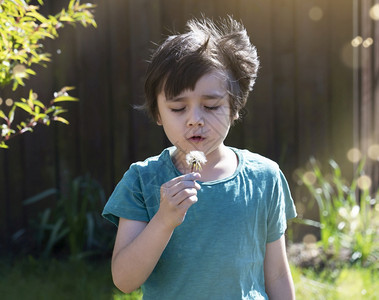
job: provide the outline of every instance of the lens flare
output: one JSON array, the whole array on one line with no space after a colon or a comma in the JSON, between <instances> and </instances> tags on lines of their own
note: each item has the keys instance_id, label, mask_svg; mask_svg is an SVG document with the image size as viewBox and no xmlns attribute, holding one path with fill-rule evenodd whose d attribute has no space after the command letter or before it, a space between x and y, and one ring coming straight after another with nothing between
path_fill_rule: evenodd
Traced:
<instances>
[{"instance_id":1,"label":"lens flare","mask_svg":"<svg viewBox=\"0 0 379 300\"><path fill-rule=\"evenodd\" d=\"M363 42L362 44L364 48L366 48L370 47L373 43L373 39L370 37L368 38L366 38Z\"/></svg>"},{"instance_id":2,"label":"lens flare","mask_svg":"<svg viewBox=\"0 0 379 300\"><path fill-rule=\"evenodd\" d=\"M347 157L350 162L355 163L359 162L362 157L361 151L357 148L351 148L347 153Z\"/></svg>"},{"instance_id":3,"label":"lens flare","mask_svg":"<svg viewBox=\"0 0 379 300\"><path fill-rule=\"evenodd\" d=\"M315 184L317 179L315 173L311 171L306 171L308 172L304 173L303 178L302 178L304 183L308 185L312 185Z\"/></svg>"},{"instance_id":4,"label":"lens flare","mask_svg":"<svg viewBox=\"0 0 379 300\"><path fill-rule=\"evenodd\" d=\"M303 238L303 242L306 244L312 244L317 242L317 239L315 235L313 234L306 234Z\"/></svg>"},{"instance_id":5,"label":"lens flare","mask_svg":"<svg viewBox=\"0 0 379 300\"><path fill-rule=\"evenodd\" d=\"M370 159L379 161L379 145L377 144L373 144L375 145L371 145L368 149L368 155Z\"/></svg>"},{"instance_id":6,"label":"lens flare","mask_svg":"<svg viewBox=\"0 0 379 300\"><path fill-rule=\"evenodd\" d=\"M370 17L375 21L378 21L379 19L379 4L374 4L376 5L372 6L369 12Z\"/></svg>"},{"instance_id":7,"label":"lens flare","mask_svg":"<svg viewBox=\"0 0 379 300\"><path fill-rule=\"evenodd\" d=\"M351 44L353 47L357 47L362 44L363 40L361 36L356 36L353 40L352 38Z\"/></svg>"},{"instance_id":8,"label":"lens flare","mask_svg":"<svg viewBox=\"0 0 379 300\"><path fill-rule=\"evenodd\" d=\"M320 7L316 6L312 7L309 11L309 16L311 20L316 21L320 21L322 19L323 15L323 11Z\"/></svg>"},{"instance_id":9,"label":"lens flare","mask_svg":"<svg viewBox=\"0 0 379 300\"><path fill-rule=\"evenodd\" d=\"M8 106L12 106L13 104L13 100L9 98L5 100L5 104Z\"/></svg>"},{"instance_id":10,"label":"lens flare","mask_svg":"<svg viewBox=\"0 0 379 300\"><path fill-rule=\"evenodd\" d=\"M371 187L372 181L370 177L366 175L363 175L359 177L357 181L358 188L360 188L362 190L367 190Z\"/></svg>"},{"instance_id":11,"label":"lens flare","mask_svg":"<svg viewBox=\"0 0 379 300\"><path fill-rule=\"evenodd\" d=\"M15 76L21 77L25 77L27 76L26 72L26 68L25 66L21 64L17 64L13 69L13 74L14 72Z\"/></svg>"}]
</instances>

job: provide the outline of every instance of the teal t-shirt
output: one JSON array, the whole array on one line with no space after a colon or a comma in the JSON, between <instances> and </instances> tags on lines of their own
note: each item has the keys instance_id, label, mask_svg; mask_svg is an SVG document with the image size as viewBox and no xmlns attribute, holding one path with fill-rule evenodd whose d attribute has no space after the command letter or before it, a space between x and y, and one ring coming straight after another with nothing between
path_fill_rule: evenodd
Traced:
<instances>
[{"instance_id":1,"label":"teal t-shirt","mask_svg":"<svg viewBox=\"0 0 379 300\"><path fill-rule=\"evenodd\" d=\"M268 299L265 289L264 276L264 261L266 244L279 239L287 229L286 220L297 216L286 179L275 162L246 150L231 148L238 155L239 163L234 174L228 178L207 182L197 182L202 186L198 193L198 202L190 207L183 223L176 228L167 246L152 273L142 287L144 299L163 299L167 300L200 299ZM160 155L132 164L115 189L104 209L103 216L118 226L119 217L148 222L158 210L160 201L160 188L162 184L182 174L174 166L170 154L176 149L172 147L163 151Z\"/></svg>"}]
</instances>

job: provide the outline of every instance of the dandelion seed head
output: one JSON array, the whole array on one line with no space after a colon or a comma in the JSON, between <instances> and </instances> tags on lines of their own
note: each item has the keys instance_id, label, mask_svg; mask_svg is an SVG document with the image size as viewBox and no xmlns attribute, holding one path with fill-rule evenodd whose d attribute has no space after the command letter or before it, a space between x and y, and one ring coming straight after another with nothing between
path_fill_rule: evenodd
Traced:
<instances>
[{"instance_id":1,"label":"dandelion seed head","mask_svg":"<svg viewBox=\"0 0 379 300\"><path fill-rule=\"evenodd\" d=\"M207 161L205 156L203 152L199 151L190 151L186 156L186 160L187 164L191 167L191 171L196 170L196 171L202 169L202 165L206 163Z\"/></svg>"}]
</instances>

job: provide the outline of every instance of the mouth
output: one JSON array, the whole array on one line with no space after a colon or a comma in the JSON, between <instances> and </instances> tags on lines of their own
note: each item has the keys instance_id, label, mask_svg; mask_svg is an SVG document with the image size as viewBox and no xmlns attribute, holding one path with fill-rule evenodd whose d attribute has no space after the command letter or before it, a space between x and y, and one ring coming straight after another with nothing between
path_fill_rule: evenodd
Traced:
<instances>
[{"instance_id":1,"label":"mouth","mask_svg":"<svg viewBox=\"0 0 379 300\"><path fill-rule=\"evenodd\" d=\"M195 136L191 136L188 140L194 143L198 143L203 141L204 139L205 141L205 138L201 136L197 135L193 135Z\"/></svg>"}]
</instances>

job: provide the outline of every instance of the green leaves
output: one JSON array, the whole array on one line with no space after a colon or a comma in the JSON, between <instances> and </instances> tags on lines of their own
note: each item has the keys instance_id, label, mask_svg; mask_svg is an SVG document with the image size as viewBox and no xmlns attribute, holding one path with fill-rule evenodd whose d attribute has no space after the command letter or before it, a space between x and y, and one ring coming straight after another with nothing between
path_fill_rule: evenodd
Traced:
<instances>
[{"instance_id":1,"label":"green leaves","mask_svg":"<svg viewBox=\"0 0 379 300\"><path fill-rule=\"evenodd\" d=\"M333 160L329 160L330 170L332 172L326 174L321 169L315 159L311 159L310 164L311 167L309 171L299 173L300 180L307 188L311 197L316 201L319 211L320 223L311 220L301 219L300 223L320 228L321 234L321 239L320 243L325 252L331 251L336 258L339 254L342 248L348 249L352 263L358 261L364 263L369 262L379 251L378 241L375 237L379 229L377 220L379 216L376 206L379 200L379 191L377 189L375 199L370 194L370 189L367 183L369 177L364 174L365 159L361 160L351 181L348 181L343 178L341 169L337 163Z\"/></svg>"},{"instance_id":2,"label":"green leaves","mask_svg":"<svg viewBox=\"0 0 379 300\"><path fill-rule=\"evenodd\" d=\"M40 248L41 256L45 258L49 257L58 243L60 244L60 248L65 247L69 250L71 259L77 259L87 255L93 254L102 249L107 242L104 243L104 237L107 241L109 237L104 235L104 220L99 213L99 208L103 206L106 201L104 191L99 183L88 175L75 178L68 186L63 189L63 194L60 194L58 190L52 188L45 191L24 201L23 205L32 205L52 196L57 196L57 201L53 209L49 208L45 209L38 219L39 220L35 227L37 243Z\"/></svg>"},{"instance_id":3,"label":"green leaves","mask_svg":"<svg viewBox=\"0 0 379 300\"><path fill-rule=\"evenodd\" d=\"M69 101L78 101L78 98L73 97L66 95L58 97L55 99L54 98L54 103L58 102Z\"/></svg>"},{"instance_id":4,"label":"green leaves","mask_svg":"<svg viewBox=\"0 0 379 300\"><path fill-rule=\"evenodd\" d=\"M0 118L3 118L4 120L8 120L3 111L1 109L0 112Z\"/></svg>"},{"instance_id":5,"label":"green leaves","mask_svg":"<svg viewBox=\"0 0 379 300\"><path fill-rule=\"evenodd\" d=\"M29 131L33 131L33 128L39 124L50 125L51 121L61 122L68 125L69 123L66 119L60 116L63 113L67 111L60 106L55 105L56 102L78 101L78 99L69 95L66 91L72 90L74 87L64 87L58 92L54 93L54 97L46 107L38 98L38 95L31 90L30 90L28 99L21 98L21 100L14 103L7 117L1 109L0 111L0 117L6 122L1 125L0 148L8 148L5 143L7 141L11 138ZM13 124L15 112L17 108L27 113L31 117L26 120L21 122L15 126ZM17 130L14 129L16 126Z\"/></svg>"},{"instance_id":6,"label":"green leaves","mask_svg":"<svg viewBox=\"0 0 379 300\"><path fill-rule=\"evenodd\" d=\"M12 82L14 91L20 85L24 85L24 79L27 79L29 75L36 75L32 68L35 65L42 65L49 60L49 54L44 52L43 45L41 41L47 38L54 39L58 37L57 29L64 27L64 23L69 23L73 25L80 23L84 26L91 25L97 27L92 11L96 7L92 4L82 4L77 0L71 0L67 9L62 9L59 13L54 16L50 15L46 17L38 12L39 6L29 5L30 0L5 0L0 2L0 85L6 85ZM17 68L21 65L25 69L21 72L17 72ZM39 0L39 4L43 6L43 1Z\"/></svg>"},{"instance_id":7,"label":"green leaves","mask_svg":"<svg viewBox=\"0 0 379 300\"><path fill-rule=\"evenodd\" d=\"M13 90L25 85L25 80L37 73L32 69L37 65L47 66L44 64L50 61L50 54L44 51L43 41L47 38L54 39L58 37L58 29L63 28L65 23L72 25L79 23L85 26L97 26L92 13L95 5L88 3L80 4L80 0L70 0L67 9L63 9L55 15L45 16L39 13L39 6L30 5L31 0L0 0L0 86L11 85ZM4 111L0 110L1 127L0 148L7 148L6 141L15 136L31 130L39 123L49 125L53 121L69 124L70 123L59 115L67 111L55 103L79 100L66 93L74 87L66 87L54 94L54 99L46 106L31 90L27 99L23 98L15 102L7 115ZM16 109L27 113L30 117L13 127L13 125ZM38 5L43 5L43 0L38 0Z\"/></svg>"}]
</instances>

